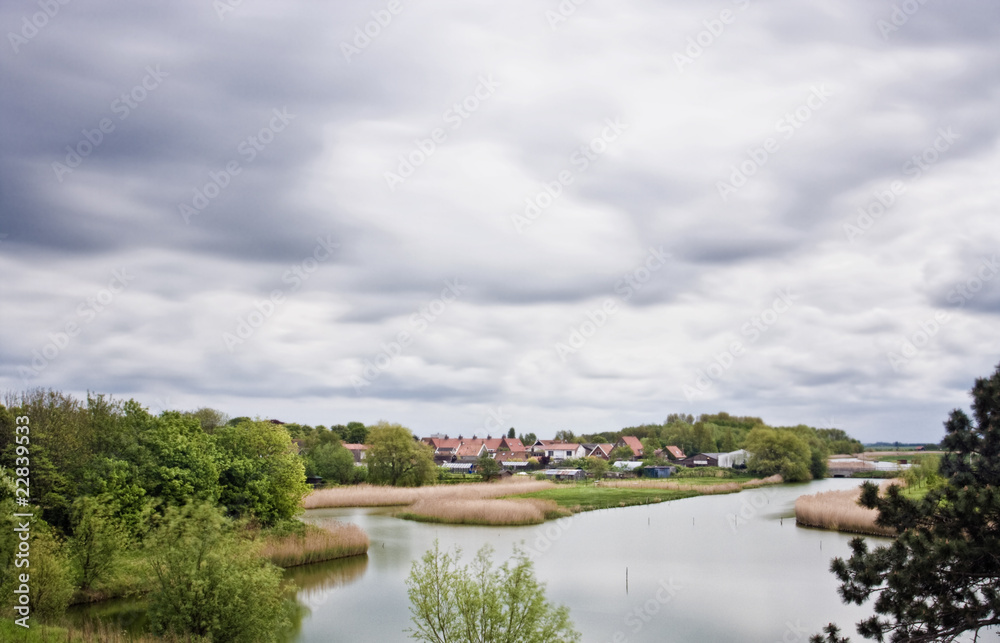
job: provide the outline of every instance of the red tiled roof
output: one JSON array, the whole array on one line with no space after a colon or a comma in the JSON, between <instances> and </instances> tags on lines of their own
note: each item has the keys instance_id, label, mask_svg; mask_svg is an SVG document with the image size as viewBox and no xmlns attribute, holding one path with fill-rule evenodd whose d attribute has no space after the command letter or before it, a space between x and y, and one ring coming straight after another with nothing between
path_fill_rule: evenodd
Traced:
<instances>
[{"instance_id":1,"label":"red tiled roof","mask_svg":"<svg viewBox=\"0 0 1000 643\"><path fill-rule=\"evenodd\" d=\"M483 442L478 440L465 443L458 447L456 454L458 456L473 456L478 455L483 448Z\"/></svg>"},{"instance_id":2,"label":"red tiled roof","mask_svg":"<svg viewBox=\"0 0 1000 643\"><path fill-rule=\"evenodd\" d=\"M683 459L686 457L683 451L676 446L666 446L664 450L668 451L671 456L677 459Z\"/></svg>"},{"instance_id":3,"label":"red tiled roof","mask_svg":"<svg viewBox=\"0 0 1000 643\"><path fill-rule=\"evenodd\" d=\"M621 439L627 446L631 448L633 452L636 456L640 456L643 452L643 448L641 442L637 437L633 436L623 436Z\"/></svg>"}]
</instances>

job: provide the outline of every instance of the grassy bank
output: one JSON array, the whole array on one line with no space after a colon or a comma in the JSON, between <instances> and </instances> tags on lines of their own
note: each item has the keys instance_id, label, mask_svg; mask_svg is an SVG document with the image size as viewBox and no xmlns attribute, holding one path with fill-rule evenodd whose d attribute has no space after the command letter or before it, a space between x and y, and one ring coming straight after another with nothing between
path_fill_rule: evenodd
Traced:
<instances>
[{"instance_id":1,"label":"grassy bank","mask_svg":"<svg viewBox=\"0 0 1000 643\"><path fill-rule=\"evenodd\" d=\"M559 506L575 513L585 511L657 503L700 495L696 491L648 488L624 488L591 484L589 485L562 485L556 488L533 492L519 496L522 497L553 501Z\"/></svg>"},{"instance_id":2,"label":"grassy bank","mask_svg":"<svg viewBox=\"0 0 1000 643\"><path fill-rule=\"evenodd\" d=\"M560 506L574 512L656 503L703 495L738 492L742 490L782 482L780 475L765 479L741 478L737 479L703 478L685 478L683 482L653 479L600 481L592 484L562 485L552 489L538 491L518 496L523 497L553 500Z\"/></svg>"},{"instance_id":3,"label":"grassy bank","mask_svg":"<svg viewBox=\"0 0 1000 643\"><path fill-rule=\"evenodd\" d=\"M876 525L877 511L859 506L858 503L862 488L830 491L798 497L795 504L796 523L805 526L844 532L880 536L896 536L895 530ZM896 480L883 484L883 490L890 484L899 484Z\"/></svg>"},{"instance_id":4,"label":"grassy bank","mask_svg":"<svg viewBox=\"0 0 1000 643\"><path fill-rule=\"evenodd\" d=\"M0 641L15 643L172 643L189 642L193 639L168 636L137 635L126 633L106 625L100 625L83 628L42 625L32 621L30 628L23 628L8 620L0 620Z\"/></svg>"}]
</instances>

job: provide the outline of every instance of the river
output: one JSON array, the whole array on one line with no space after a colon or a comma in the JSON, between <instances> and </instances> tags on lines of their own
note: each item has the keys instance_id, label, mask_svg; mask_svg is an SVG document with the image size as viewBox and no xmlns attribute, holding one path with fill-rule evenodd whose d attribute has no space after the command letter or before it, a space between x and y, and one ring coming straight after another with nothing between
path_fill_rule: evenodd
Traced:
<instances>
[{"instance_id":1,"label":"river","mask_svg":"<svg viewBox=\"0 0 1000 643\"><path fill-rule=\"evenodd\" d=\"M405 641L409 624L408 601L404 582L412 564L438 539L443 549L460 545L467 561L485 542L495 547L497 560L509 555L519 541L531 549L538 577L546 583L549 600L570 606L572 619L586 642L698 642L731 641L804 643L831 620L853 635L853 625L871 610L842 604L829 566L832 556L849 556L849 535L795 527L794 502L799 495L856 486L857 480L829 479L798 485L785 485L720 496L704 496L657 504L582 513L563 520L530 527L497 528L428 524L394 519L386 509L325 509L308 511L305 520L334 518L359 524L372 538L369 556L288 571L302 588L298 599L311 611L304 616L296 641L308 643L335 641Z\"/></svg>"},{"instance_id":2,"label":"river","mask_svg":"<svg viewBox=\"0 0 1000 643\"><path fill-rule=\"evenodd\" d=\"M538 578L547 584L548 599L569 606L572 619L586 643L684 642L804 643L831 620L857 641L853 623L871 614L870 607L843 606L837 593L837 579L828 571L832 556L849 556L849 535L795 526L794 501L799 495L856 486L860 480L828 479L803 484L769 487L728 495L696 497L658 504L587 512L537 526L507 528L441 525L400 520L391 516L394 509L319 509L305 512L305 521L333 519L359 524L371 537L369 555L289 569L285 575L297 583L301 617L289 639L297 643L360 642L382 643L409 640L404 630L410 626L405 580L412 566L438 539L442 548L462 547L466 563L484 543L493 545L497 562L507 557L519 542L530 551ZM73 609L77 621L94 617L126 623L133 631L144 623L141 601L110 601Z\"/></svg>"}]
</instances>

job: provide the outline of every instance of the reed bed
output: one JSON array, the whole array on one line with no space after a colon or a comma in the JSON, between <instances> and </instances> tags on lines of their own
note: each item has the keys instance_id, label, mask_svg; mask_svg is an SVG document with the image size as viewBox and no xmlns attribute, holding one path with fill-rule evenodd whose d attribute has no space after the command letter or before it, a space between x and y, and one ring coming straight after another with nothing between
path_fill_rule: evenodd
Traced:
<instances>
[{"instance_id":1,"label":"reed bed","mask_svg":"<svg viewBox=\"0 0 1000 643\"><path fill-rule=\"evenodd\" d=\"M403 518L428 522L441 522L451 524L464 524L508 526L540 524L549 518L570 515L568 511L560 509L555 501L542 499L483 499L479 500L457 499L450 500L422 499L412 505L397 516Z\"/></svg>"},{"instance_id":2,"label":"reed bed","mask_svg":"<svg viewBox=\"0 0 1000 643\"><path fill-rule=\"evenodd\" d=\"M421 501L480 500L541 490L554 487L554 482L529 480L510 480L510 481L453 485L438 485L413 488L378 486L365 484L316 490L305 498L304 505L306 509L344 507L405 506Z\"/></svg>"},{"instance_id":3,"label":"reed bed","mask_svg":"<svg viewBox=\"0 0 1000 643\"><path fill-rule=\"evenodd\" d=\"M680 491L689 491L704 495L733 493L747 489L782 483L784 479L777 474L761 479L757 479L741 482L731 482L715 484L687 484L663 480L613 480L599 482L600 486L648 489L664 489Z\"/></svg>"},{"instance_id":4,"label":"reed bed","mask_svg":"<svg viewBox=\"0 0 1000 643\"><path fill-rule=\"evenodd\" d=\"M370 541L366 533L357 525L332 521L327 521L319 525L307 524L303 532L279 536L272 536L265 539L260 551L261 555L267 558L276 565L285 568L339 558L364 554L368 551Z\"/></svg>"},{"instance_id":5,"label":"reed bed","mask_svg":"<svg viewBox=\"0 0 1000 643\"><path fill-rule=\"evenodd\" d=\"M861 488L830 491L798 497L795 504L796 523L800 525L845 532L879 536L896 536L896 530L876 525L877 511L859 506L858 501L861 494ZM882 494L890 484L900 484L899 480L892 480L882 486Z\"/></svg>"}]
</instances>

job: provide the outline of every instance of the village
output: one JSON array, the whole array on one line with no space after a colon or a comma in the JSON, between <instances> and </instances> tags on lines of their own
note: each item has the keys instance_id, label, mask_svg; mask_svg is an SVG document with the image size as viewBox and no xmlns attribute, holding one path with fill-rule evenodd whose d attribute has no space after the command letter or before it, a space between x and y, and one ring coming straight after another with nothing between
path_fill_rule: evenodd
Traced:
<instances>
[{"instance_id":1,"label":"village","mask_svg":"<svg viewBox=\"0 0 1000 643\"><path fill-rule=\"evenodd\" d=\"M646 477L665 478L675 473L678 467L716 467L730 469L745 469L750 455L745 449L724 453L695 453L688 456L678 446L667 446L648 455L638 437L624 436L614 443L574 443L548 439L539 439L526 446L518 437L454 438L441 434L418 439L434 450L434 463L452 473L473 475L479 472L481 458L486 457L495 460L500 466L499 476L507 477L520 473L536 471L553 480L583 480L594 475L582 466L576 466L590 458L596 458L610 464L603 476L611 478ZM344 443L344 447L350 451L358 465L364 465L367 448L366 444Z\"/></svg>"}]
</instances>

